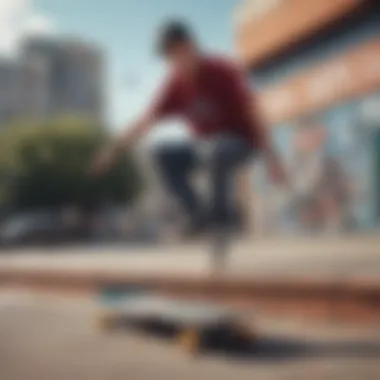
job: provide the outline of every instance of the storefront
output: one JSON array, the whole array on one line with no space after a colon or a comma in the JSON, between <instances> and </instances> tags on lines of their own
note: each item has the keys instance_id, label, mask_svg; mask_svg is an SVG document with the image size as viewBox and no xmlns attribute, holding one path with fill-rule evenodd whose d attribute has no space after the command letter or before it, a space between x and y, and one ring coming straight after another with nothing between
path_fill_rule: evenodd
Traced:
<instances>
[{"instance_id":1,"label":"storefront","mask_svg":"<svg viewBox=\"0 0 380 380\"><path fill-rule=\"evenodd\" d=\"M249 69L253 84L258 92L261 105L277 146L286 164L292 180L292 191L282 195L270 184L262 167L255 171L255 186L257 190L257 203L263 207L263 227L270 232L284 231L301 232L343 231L374 228L379 224L380 214L380 16L378 1L321 0L317 2L302 0L303 5L310 4L300 12L300 0L273 1L273 7L250 25L246 18L238 36L238 44L242 60ZM274 32L266 34L265 45L260 45L260 39L256 37L255 44L249 44L249 29L260 37L260 27L270 32L271 21ZM322 9L323 3L329 4L328 12ZM286 21L293 17L293 22L288 25ZM301 20L296 28L297 17ZM290 24L297 30L290 30ZM281 24L285 28L282 33Z\"/></svg>"}]
</instances>

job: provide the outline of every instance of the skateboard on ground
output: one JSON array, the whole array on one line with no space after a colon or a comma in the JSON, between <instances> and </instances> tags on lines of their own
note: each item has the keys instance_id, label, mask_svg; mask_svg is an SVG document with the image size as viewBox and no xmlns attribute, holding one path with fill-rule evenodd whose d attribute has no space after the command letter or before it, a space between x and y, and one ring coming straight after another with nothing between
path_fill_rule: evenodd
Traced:
<instances>
[{"instance_id":1,"label":"skateboard on ground","mask_svg":"<svg viewBox=\"0 0 380 380\"><path fill-rule=\"evenodd\" d=\"M188 353L197 354L207 347L218 346L226 344L240 346L250 344L254 338L254 334L237 313L225 307L159 296L148 292L140 291L102 289L100 296L100 308L97 319L98 327L104 331L108 331L121 327L136 327L152 334L163 334L170 338L174 338Z\"/></svg>"}]
</instances>

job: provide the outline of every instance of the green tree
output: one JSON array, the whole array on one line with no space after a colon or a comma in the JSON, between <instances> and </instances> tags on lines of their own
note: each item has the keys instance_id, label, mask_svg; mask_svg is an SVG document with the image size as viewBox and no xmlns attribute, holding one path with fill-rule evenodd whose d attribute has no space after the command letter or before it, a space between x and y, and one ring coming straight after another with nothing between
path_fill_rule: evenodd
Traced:
<instances>
[{"instance_id":1,"label":"green tree","mask_svg":"<svg viewBox=\"0 0 380 380\"><path fill-rule=\"evenodd\" d=\"M101 178L93 178L89 172L91 161L95 153L99 148L109 137L100 127L89 121L80 119L68 118L32 125L28 123L6 127L0 134L0 194L3 200L14 207L23 209L53 207L60 207L68 205L74 205L90 211L105 201L118 204L131 202L138 196L141 185L141 181L131 156L127 154L123 155L108 174Z\"/></svg>"}]
</instances>

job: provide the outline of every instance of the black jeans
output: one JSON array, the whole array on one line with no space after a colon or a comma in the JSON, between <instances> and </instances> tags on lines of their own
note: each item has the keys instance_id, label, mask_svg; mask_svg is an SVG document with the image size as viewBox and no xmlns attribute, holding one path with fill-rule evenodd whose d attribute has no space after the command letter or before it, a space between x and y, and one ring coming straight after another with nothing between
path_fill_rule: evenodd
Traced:
<instances>
[{"instance_id":1,"label":"black jeans","mask_svg":"<svg viewBox=\"0 0 380 380\"><path fill-rule=\"evenodd\" d=\"M156 161L162 178L167 187L177 199L184 210L191 219L196 222L207 220L217 226L225 226L230 223L234 207L234 180L236 172L242 165L247 164L254 155L255 151L249 142L241 138L229 135L216 136L212 141L202 141L163 147L156 151ZM194 185L191 181L191 176L196 168L204 168L209 186L208 199L201 199Z\"/></svg>"}]
</instances>

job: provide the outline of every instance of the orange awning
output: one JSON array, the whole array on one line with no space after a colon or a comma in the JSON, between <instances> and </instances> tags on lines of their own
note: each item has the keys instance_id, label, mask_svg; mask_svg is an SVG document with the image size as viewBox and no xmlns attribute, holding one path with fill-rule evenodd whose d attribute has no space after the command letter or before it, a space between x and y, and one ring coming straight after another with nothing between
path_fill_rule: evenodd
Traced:
<instances>
[{"instance_id":1,"label":"orange awning","mask_svg":"<svg viewBox=\"0 0 380 380\"><path fill-rule=\"evenodd\" d=\"M271 1L271 7L265 4L270 0L245 0L238 9L240 15L244 17L244 22L241 16L237 21L237 45L238 53L244 65L251 66L270 57L279 52L284 50L289 46L315 33L352 12L362 6L364 2L355 0L283 0Z\"/></svg>"}]
</instances>

